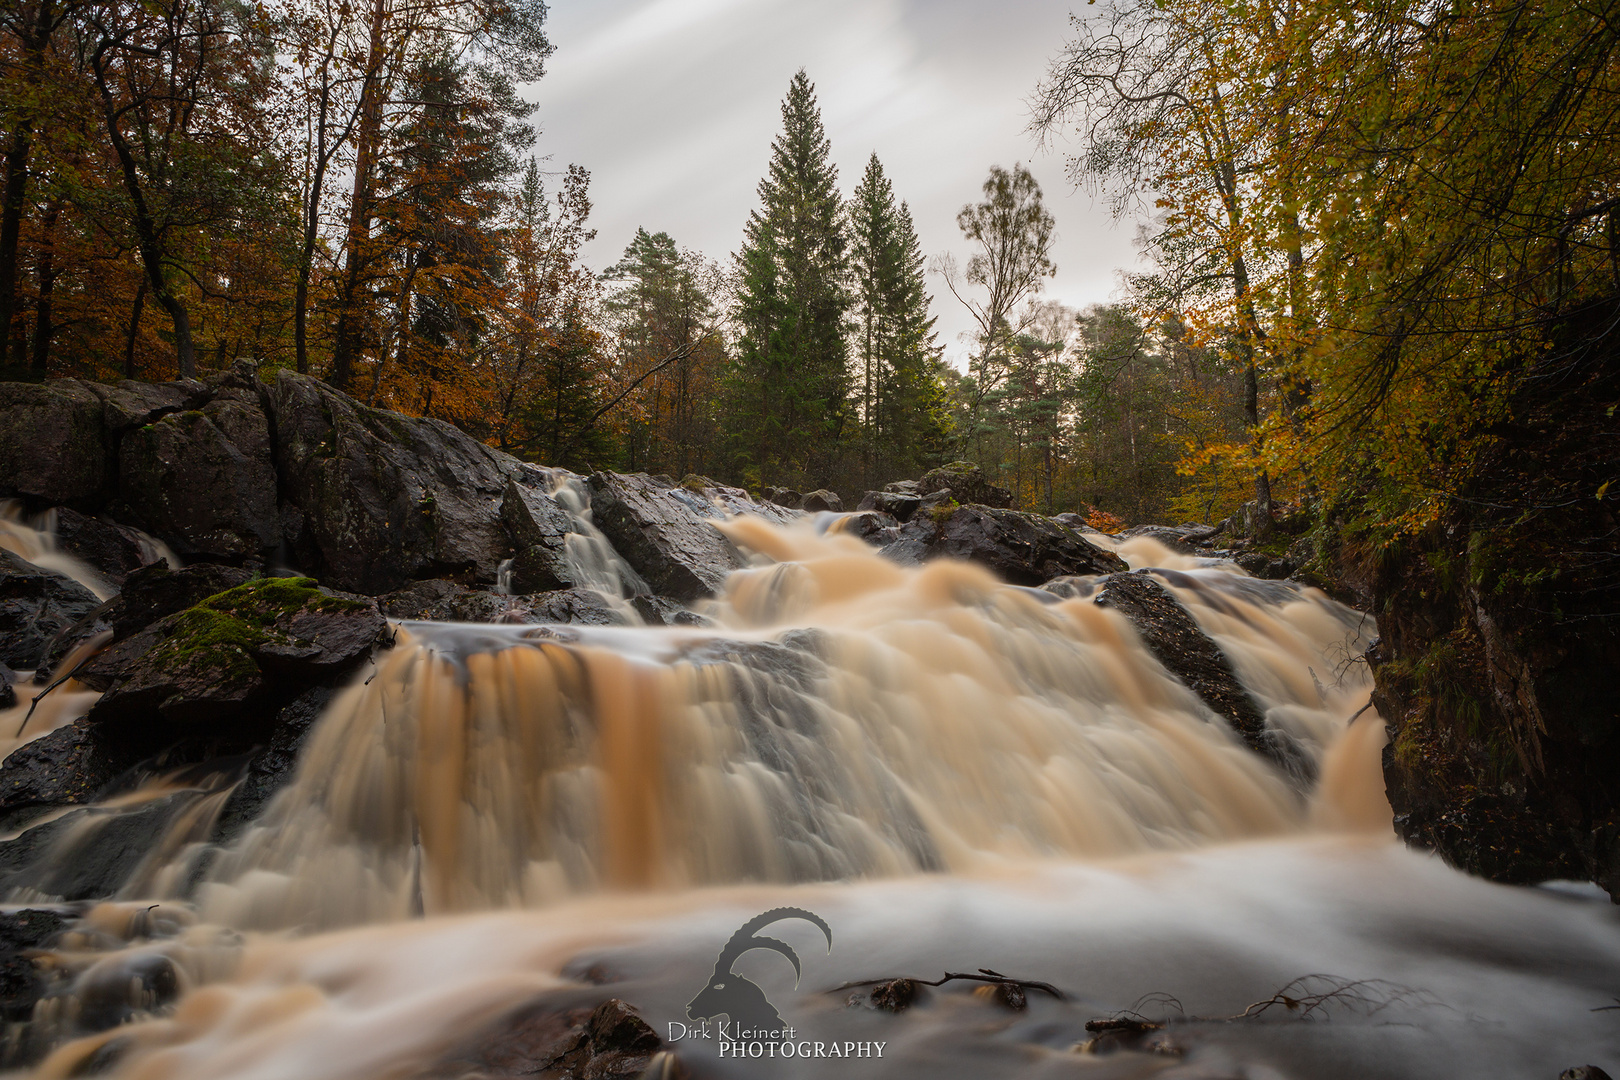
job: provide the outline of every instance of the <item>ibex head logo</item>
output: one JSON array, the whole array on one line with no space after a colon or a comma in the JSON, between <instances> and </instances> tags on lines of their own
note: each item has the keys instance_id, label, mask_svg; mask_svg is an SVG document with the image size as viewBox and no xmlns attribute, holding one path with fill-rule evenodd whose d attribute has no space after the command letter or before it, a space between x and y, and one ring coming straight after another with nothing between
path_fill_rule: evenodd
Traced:
<instances>
[{"instance_id":1,"label":"ibex head logo","mask_svg":"<svg viewBox=\"0 0 1620 1080\"><path fill-rule=\"evenodd\" d=\"M802 973L800 961L793 949L783 941L755 935L756 931L774 922L790 918L805 920L817 926L826 936L829 953L832 945L832 930L821 918L804 909L784 907L767 911L747 922L736 931L720 952L707 986L687 1004L687 1016L693 1020L715 1019L724 1013L740 1029L771 1030L781 1027L781 1017L757 985L731 971L732 966L744 953L757 949L768 949L782 954L794 966L796 982Z\"/></svg>"}]
</instances>

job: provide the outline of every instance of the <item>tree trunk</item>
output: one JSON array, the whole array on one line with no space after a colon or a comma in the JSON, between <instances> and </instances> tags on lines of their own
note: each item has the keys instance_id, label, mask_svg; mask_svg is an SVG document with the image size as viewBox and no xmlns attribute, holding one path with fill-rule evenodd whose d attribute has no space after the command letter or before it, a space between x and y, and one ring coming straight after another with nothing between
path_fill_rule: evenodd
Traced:
<instances>
[{"instance_id":1,"label":"tree trunk","mask_svg":"<svg viewBox=\"0 0 1620 1080\"><path fill-rule=\"evenodd\" d=\"M137 378L135 352L148 284L147 279L144 274L139 282L133 305L126 344L124 364L124 375L128 380Z\"/></svg>"},{"instance_id":2,"label":"tree trunk","mask_svg":"<svg viewBox=\"0 0 1620 1080\"><path fill-rule=\"evenodd\" d=\"M333 365L327 381L338 390L345 390L353 380L361 333L360 299L371 229L371 181L381 129L384 52L385 0L374 0L370 29L367 65L362 93L353 186L347 234L345 271L339 299L339 314L335 334Z\"/></svg>"},{"instance_id":3,"label":"tree trunk","mask_svg":"<svg viewBox=\"0 0 1620 1080\"><path fill-rule=\"evenodd\" d=\"M57 272L54 266L54 247L55 229L60 211L60 203L54 201L49 204L43 219L43 239L38 268L38 295L33 343L32 370L37 377L43 379L47 372L51 337L53 333L52 318L52 299Z\"/></svg>"}]
</instances>

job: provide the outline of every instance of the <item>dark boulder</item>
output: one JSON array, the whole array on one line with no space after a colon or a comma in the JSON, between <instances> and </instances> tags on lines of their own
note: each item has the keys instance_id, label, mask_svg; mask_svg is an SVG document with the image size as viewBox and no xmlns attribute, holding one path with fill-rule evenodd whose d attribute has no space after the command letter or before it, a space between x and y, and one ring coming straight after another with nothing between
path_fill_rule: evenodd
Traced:
<instances>
[{"instance_id":1,"label":"dark boulder","mask_svg":"<svg viewBox=\"0 0 1620 1080\"><path fill-rule=\"evenodd\" d=\"M860 511L875 510L889 515L902 523L910 520L922 503L921 496L887 491L867 491L856 508Z\"/></svg>"},{"instance_id":2,"label":"dark boulder","mask_svg":"<svg viewBox=\"0 0 1620 1080\"><path fill-rule=\"evenodd\" d=\"M84 383L65 378L40 384L0 383L0 494L32 496L56 504L91 507L110 489L109 450L105 436L102 400Z\"/></svg>"},{"instance_id":3,"label":"dark boulder","mask_svg":"<svg viewBox=\"0 0 1620 1080\"><path fill-rule=\"evenodd\" d=\"M88 803L97 793L146 755L120 740L99 738L89 721L82 718L19 746L0 763L0 823L12 828L20 818L33 817L39 808Z\"/></svg>"},{"instance_id":4,"label":"dark boulder","mask_svg":"<svg viewBox=\"0 0 1620 1080\"><path fill-rule=\"evenodd\" d=\"M662 488L643 474L596 473L589 482L594 522L624 559L643 577L654 593L687 602L720 592L727 575L746 564L736 547L714 527L723 516L723 512L699 492L682 487Z\"/></svg>"},{"instance_id":5,"label":"dark boulder","mask_svg":"<svg viewBox=\"0 0 1620 1080\"><path fill-rule=\"evenodd\" d=\"M5 663L0 663L0 710L9 709L17 703L17 696L14 686L16 679L16 674Z\"/></svg>"},{"instance_id":6,"label":"dark boulder","mask_svg":"<svg viewBox=\"0 0 1620 1080\"><path fill-rule=\"evenodd\" d=\"M565 540L575 527L569 514L550 494L512 480L508 482L502 499L500 515L516 554L512 566L512 591L525 593L567 588L580 584L570 567Z\"/></svg>"},{"instance_id":7,"label":"dark boulder","mask_svg":"<svg viewBox=\"0 0 1620 1080\"><path fill-rule=\"evenodd\" d=\"M888 483L884 487L884 492L919 496L923 494L920 482L915 480L902 480Z\"/></svg>"},{"instance_id":8,"label":"dark boulder","mask_svg":"<svg viewBox=\"0 0 1620 1080\"><path fill-rule=\"evenodd\" d=\"M793 489L777 487L767 487L764 491L766 500L772 504L794 509L800 509L804 498L801 493Z\"/></svg>"},{"instance_id":9,"label":"dark boulder","mask_svg":"<svg viewBox=\"0 0 1620 1080\"><path fill-rule=\"evenodd\" d=\"M937 525L937 530L928 544L929 557L951 557L980 563L1011 584L1039 585L1057 576L1123 572L1129 567L1116 555L1090 543L1074 530L1038 515L980 505L959 506ZM917 521L907 525L908 533Z\"/></svg>"},{"instance_id":10,"label":"dark boulder","mask_svg":"<svg viewBox=\"0 0 1620 1080\"><path fill-rule=\"evenodd\" d=\"M807 512L842 512L843 508L841 497L828 489L818 489L804 495L800 504L799 508Z\"/></svg>"},{"instance_id":11,"label":"dark boulder","mask_svg":"<svg viewBox=\"0 0 1620 1080\"><path fill-rule=\"evenodd\" d=\"M101 602L88 589L62 574L36 566L0 548L0 662L14 668L33 670L40 665L53 638L72 627L100 606Z\"/></svg>"},{"instance_id":12,"label":"dark boulder","mask_svg":"<svg viewBox=\"0 0 1620 1080\"><path fill-rule=\"evenodd\" d=\"M116 640L124 639L165 617L192 607L209 597L243 585L254 578L252 572L241 568L211 564L196 564L176 570L170 569L166 563L158 563L132 571L107 615Z\"/></svg>"},{"instance_id":13,"label":"dark boulder","mask_svg":"<svg viewBox=\"0 0 1620 1080\"><path fill-rule=\"evenodd\" d=\"M130 573L157 561L156 555L134 530L101 518L88 516L65 506L55 508L52 529L58 549L80 560L113 586L121 587Z\"/></svg>"},{"instance_id":14,"label":"dark boulder","mask_svg":"<svg viewBox=\"0 0 1620 1080\"><path fill-rule=\"evenodd\" d=\"M576 588L513 597L518 603L519 619L511 620L529 623L566 623L584 625L629 625L633 621L611 605L598 593L590 589Z\"/></svg>"},{"instance_id":15,"label":"dark boulder","mask_svg":"<svg viewBox=\"0 0 1620 1080\"><path fill-rule=\"evenodd\" d=\"M483 445L446 422L369 408L313 379L281 371L268 395L283 493L282 526L293 560L333 587L373 595L401 588L412 580L440 576L492 584L511 547L500 512L508 481L530 471L519 461Z\"/></svg>"},{"instance_id":16,"label":"dark boulder","mask_svg":"<svg viewBox=\"0 0 1620 1080\"><path fill-rule=\"evenodd\" d=\"M865 510L847 515L835 523L838 533L854 536L876 546L882 547L899 539L899 522L889 514L874 510Z\"/></svg>"},{"instance_id":17,"label":"dark boulder","mask_svg":"<svg viewBox=\"0 0 1620 1080\"><path fill-rule=\"evenodd\" d=\"M117 516L167 540L181 555L212 560L238 561L272 555L280 544L276 476L272 462L269 427L255 395L230 389L200 408L176 412L128 431L119 439Z\"/></svg>"},{"instance_id":18,"label":"dark boulder","mask_svg":"<svg viewBox=\"0 0 1620 1080\"><path fill-rule=\"evenodd\" d=\"M1010 508L1012 499L1011 492L989 482L978 465L957 461L937 468L924 475L918 483L916 494L925 496L947 490L958 504L972 503L999 509Z\"/></svg>"},{"instance_id":19,"label":"dark boulder","mask_svg":"<svg viewBox=\"0 0 1620 1080\"><path fill-rule=\"evenodd\" d=\"M83 809L29 829L14 840L0 843L0 887L9 892L23 887L67 902L110 897L133 876L156 848L177 817L194 804L198 794L183 790L151 801L131 810Z\"/></svg>"},{"instance_id":20,"label":"dark boulder","mask_svg":"<svg viewBox=\"0 0 1620 1080\"><path fill-rule=\"evenodd\" d=\"M1230 663L1213 640L1203 633L1192 616L1160 582L1144 571L1108 575L1095 583L1094 603L1120 612L1133 624L1144 643L1165 668L1192 691L1216 714L1224 719L1250 748L1266 757L1303 781L1313 779L1314 766L1287 735L1267 725L1263 711L1240 685ZM1072 595L1073 584L1059 579L1043 587L1059 595Z\"/></svg>"},{"instance_id":21,"label":"dark boulder","mask_svg":"<svg viewBox=\"0 0 1620 1080\"><path fill-rule=\"evenodd\" d=\"M148 727L160 719L172 730L216 732L243 714L271 711L300 688L336 678L366 659L384 634L386 623L374 602L333 594L302 578L271 578L251 581L168 617L114 645L81 668L79 678L89 686L106 688L87 718L98 726Z\"/></svg>"}]
</instances>

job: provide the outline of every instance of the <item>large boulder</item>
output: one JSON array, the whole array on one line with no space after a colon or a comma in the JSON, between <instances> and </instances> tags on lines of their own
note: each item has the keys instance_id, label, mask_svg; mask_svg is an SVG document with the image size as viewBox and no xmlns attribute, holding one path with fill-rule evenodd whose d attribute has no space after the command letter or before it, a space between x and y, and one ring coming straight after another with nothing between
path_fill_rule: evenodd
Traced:
<instances>
[{"instance_id":1,"label":"large boulder","mask_svg":"<svg viewBox=\"0 0 1620 1080\"><path fill-rule=\"evenodd\" d=\"M701 490L695 492L684 486L664 487L644 474L623 475L603 472L592 475L589 484L594 522L624 559L641 575L654 592L686 603L720 592L727 576L746 562L734 545L714 527L725 515Z\"/></svg>"},{"instance_id":2,"label":"large boulder","mask_svg":"<svg viewBox=\"0 0 1620 1080\"><path fill-rule=\"evenodd\" d=\"M500 518L517 553L512 564L512 592L524 593L570 588L585 583L576 579L567 552L567 537L576 529L571 516L550 494L510 479L501 499Z\"/></svg>"},{"instance_id":3,"label":"large boulder","mask_svg":"<svg viewBox=\"0 0 1620 1080\"><path fill-rule=\"evenodd\" d=\"M118 497L114 515L164 538L180 554L189 558L236 561L273 556L280 543L276 475L273 464L268 423L254 392L228 387L201 408L172 413L123 433L118 445Z\"/></svg>"},{"instance_id":4,"label":"large boulder","mask_svg":"<svg viewBox=\"0 0 1620 1080\"><path fill-rule=\"evenodd\" d=\"M180 734L202 731L214 736L253 741L258 731L231 732L231 722L244 713L270 713L298 689L339 677L367 658L384 634L387 624L374 602L334 594L303 578L268 578L237 586L160 621L117 643L80 668L79 680L104 692L88 716L99 727L165 726Z\"/></svg>"},{"instance_id":5,"label":"large boulder","mask_svg":"<svg viewBox=\"0 0 1620 1080\"><path fill-rule=\"evenodd\" d=\"M62 574L36 566L0 548L0 662L10 667L32 670L40 665L52 640L91 614L101 603L88 589Z\"/></svg>"},{"instance_id":6,"label":"large boulder","mask_svg":"<svg viewBox=\"0 0 1620 1080\"><path fill-rule=\"evenodd\" d=\"M1012 500L1011 492L991 483L976 464L958 461L937 468L924 475L918 483L916 493L924 497L947 490L956 503L963 504L973 503L1000 509L1010 508Z\"/></svg>"},{"instance_id":7,"label":"large boulder","mask_svg":"<svg viewBox=\"0 0 1620 1080\"><path fill-rule=\"evenodd\" d=\"M38 384L0 383L0 494L31 496L54 503L87 507L96 503L111 486L112 476L103 419L103 402L86 384L67 379Z\"/></svg>"},{"instance_id":8,"label":"large boulder","mask_svg":"<svg viewBox=\"0 0 1620 1080\"><path fill-rule=\"evenodd\" d=\"M922 499L918 495L885 490L885 491L867 491L857 506L858 511L874 510L891 516L901 523L908 522L921 505Z\"/></svg>"},{"instance_id":9,"label":"large boulder","mask_svg":"<svg viewBox=\"0 0 1620 1080\"><path fill-rule=\"evenodd\" d=\"M500 512L509 481L527 471L519 461L483 445L446 422L369 408L311 378L280 372L268 395L275 433L275 451L282 475L282 529L295 563L333 587L373 595L389 592L417 579L440 576L492 584L511 546Z\"/></svg>"},{"instance_id":10,"label":"large boulder","mask_svg":"<svg viewBox=\"0 0 1620 1080\"><path fill-rule=\"evenodd\" d=\"M958 506L941 520L933 522L926 514L912 520L901 532L902 538L925 542L928 558L951 557L982 564L1010 584L1034 586L1063 575L1081 575L1123 572L1129 568L1120 557L1089 542L1076 530L1038 515L980 505Z\"/></svg>"},{"instance_id":11,"label":"large boulder","mask_svg":"<svg viewBox=\"0 0 1620 1080\"><path fill-rule=\"evenodd\" d=\"M808 512L819 512L828 511L838 513L843 511L841 496L827 489L817 489L804 495L800 504L801 509Z\"/></svg>"}]
</instances>

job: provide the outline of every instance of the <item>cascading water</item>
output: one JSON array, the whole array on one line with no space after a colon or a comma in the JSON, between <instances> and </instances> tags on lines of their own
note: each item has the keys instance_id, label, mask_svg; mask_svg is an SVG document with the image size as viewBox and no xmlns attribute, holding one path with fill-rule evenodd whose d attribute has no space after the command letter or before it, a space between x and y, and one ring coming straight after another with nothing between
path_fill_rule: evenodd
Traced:
<instances>
[{"instance_id":1,"label":"cascading water","mask_svg":"<svg viewBox=\"0 0 1620 1080\"><path fill-rule=\"evenodd\" d=\"M1360 656L1375 632L1370 620L1307 588L1263 581L1138 540L1120 547L1135 565L1148 565L1225 654L1270 727L1311 760L1310 790L1251 748L1153 657L1127 619L1083 596L1009 587L967 564L897 567L854 538L739 517L723 529L763 565L733 574L702 629L404 624L393 649L333 702L304 745L295 779L230 849L205 856L192 818L163 869L139 882L173 923L166 938L134 924L127 904L97 913L131 949L87 964L74 1001L132 965L165 963L186 994L172 1012L64 1046L38 1072L67 1077L94 1061L125 1077L430 1077L480 1074L455 1063L465 1041L520 1005L624 999L670 1038L728 934L757 911L788 905L816 912L836 933L828 956L809 927L775 929L806 957L801 985L757 955L738 963L815 1040L885 1045L881 1062L726 1058L712 1040L672 1044L694 1076L895 1074L1298 1077L1543 1075L1620 1052L1620 1022L1599 1011L1620 987L1620 931L1610 907L1544 890L1507 889L1471 880L1393 844L1377 759L1384 738ZM950 985L900 1016L849 1003L845 982L980 968L1052 983L1067 993L1015 1014ZM1182 1063L1139 1049L1098 1057L1084 1021L1134 1008L1169 1021ZM581 567L598 556L602 591L633 592L601 534L581 527ZM1278 1019L1231 1019L1279 990Z\"/></svg>"}]
</instances>

